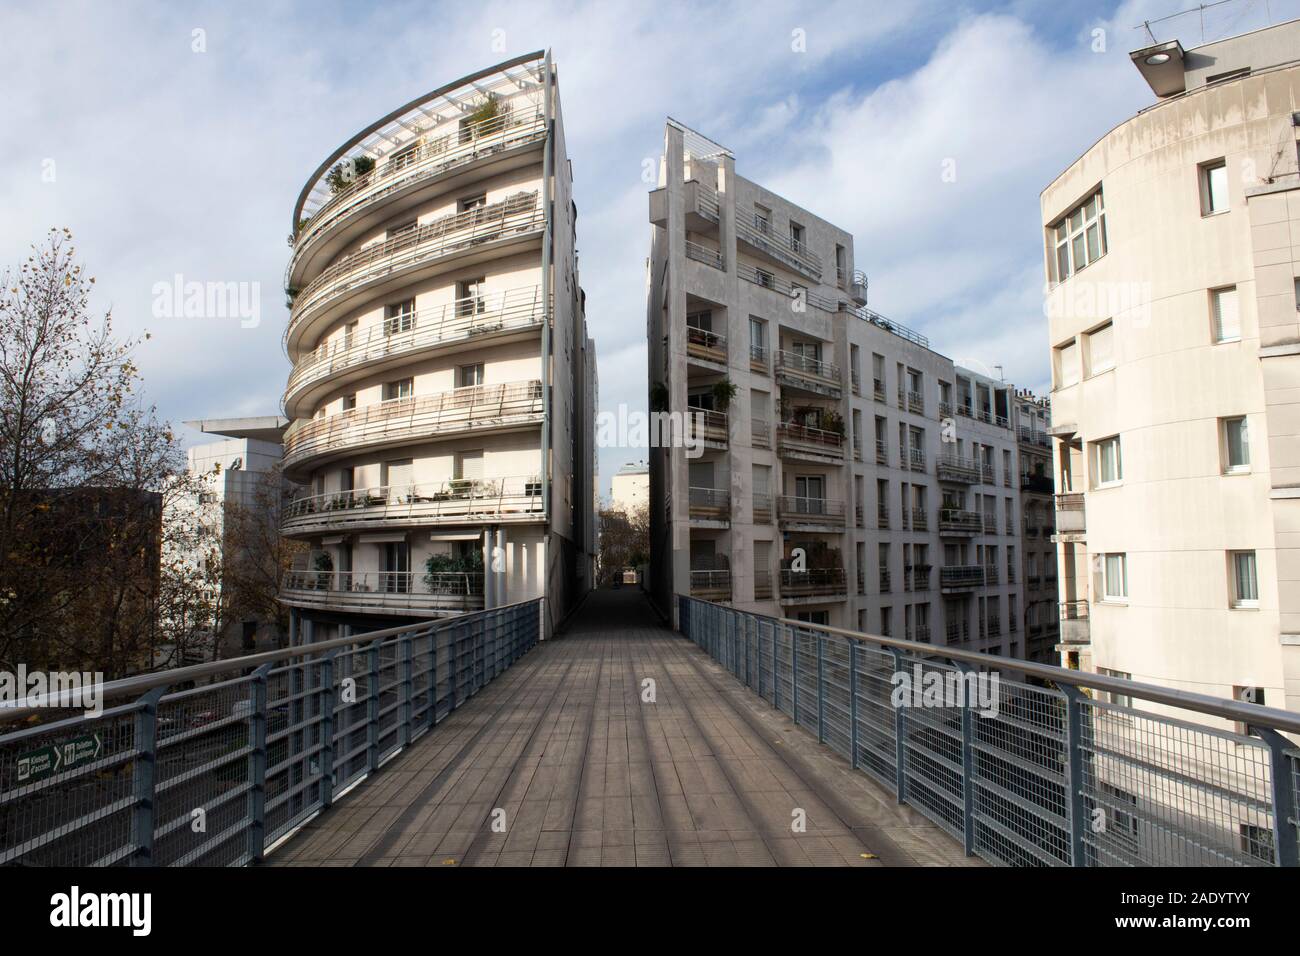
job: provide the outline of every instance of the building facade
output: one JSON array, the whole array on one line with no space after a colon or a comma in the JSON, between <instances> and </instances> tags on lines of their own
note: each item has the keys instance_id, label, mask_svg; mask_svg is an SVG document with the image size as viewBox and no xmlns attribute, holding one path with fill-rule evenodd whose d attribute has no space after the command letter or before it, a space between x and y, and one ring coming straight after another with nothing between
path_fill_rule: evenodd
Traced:
<instances>
[{"instance_id":1,"label":"building facade","mask_svg":"<svg viewBox=\"0 0 1300 956\"><path fill-rule=\"evenodd\" d=\"M1059 626L1058 617L1056 548L1052 540L1055 530L1054 490L1050 428L1051 422L1050 401L1022 388L1014 396L1014 423L1019 461L1019 479L1022 514L1022 550L1023 588L1025 605L1023 626L1027 641L1027 658L1040 663L1059 664Z\"/></svg>"},{"instance_id":2,"label":"building facade","mask_svg":"<svg viewBox=\"0 0 1300 956\"><path fill-rule=\"evenodd\" d=\"M627 513L649 506L649 470L646 462L633 462L623 466L611 479L610 507Z\"/></svg>"},{"instance_id":3,"label":"building facade","mask_svg":"<svg viewBox=\"0 0 1300 956\"><path fill-rule=\"evenodd\" d=\"M1052 409L1063 660L1065 665L1289 709L1300 706L1300 191L1296 112L1300 107L1300 20L1185 51L1176 39L1131 54L1158 99L1102 138L1045 189L1041 199L1053 371Z\"/></svg>"},{"instance_id":4,"label":"building facade","mask_svg":"<svg viewBox=\"0 0 1300 956\"><path fill-rule=\"evenodd\" d=\"M853 268L853 236L736 174L732 153L670 119L658 185L648 198L653 229L648 281L649 382L652 410L683 415L697 429L650 450L651 591L664 609L672 607L672 594L691 594L765 614L1022 656L1018 543L1021 524L1010 386L958 368L916 333L865 308L867 280Z\"/></svg>"},{"instance_id":5,"label":"building facade","mask_svg":"<svg viewBox=\"0 0 1300 956\"><path fill-rule=\"evenodd\" d=\"M452 615L545 596L548 631L590 584L595 530L593 514L595 347L587 331L575 249L576 217L555 66L546 52L514 58L449 84L391 112L341 145L313 173L294 208L293 249L285 283L292 309L284 343L293 365L285 393L285 473L309 487L284 519L284 532L310 543L308 561L285 581L282 599L294 609L295 640L309 640L410 619Z\"/></svg>"}]
</instances>

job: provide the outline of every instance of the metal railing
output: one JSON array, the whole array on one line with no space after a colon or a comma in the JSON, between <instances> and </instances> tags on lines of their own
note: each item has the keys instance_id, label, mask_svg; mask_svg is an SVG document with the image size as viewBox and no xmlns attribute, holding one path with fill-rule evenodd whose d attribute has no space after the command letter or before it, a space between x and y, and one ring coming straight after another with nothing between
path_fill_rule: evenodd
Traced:
<instances>
[{"instance_id":1,"label":"metal railing","mask_svg":"<svg viewBox=\"0 0 1300 956\"><path fill-rule=\"evenodd\" d=\"M430 178L505 149L545 139L547 126L540 111L513 110L477 124L470 130L460 131L425 141L415 148L403 150L368 173L360 175L321 205L301 223L295 238L296 258L308 244L325 229L380 199L421 180Z\"/></svg>"},{"instance_id":2,"label":"metal railing","mask_svg":"<svg viewBox=\"0 0 1300 956\"><path fill-rule=\"evenodd\" d=\"M703 518L725 518L730 516L730 495L728 490L693 486L688 488L688 503L691 516Z\"/></svg>"},{"instance_id":3,"label":"metal railing","mask_svg":"<svg viewBox=\"0 0 1300 956\"><path fill-rule=\"evenodd\" d=\"M822 270L820 257L806 249L805 245L771 231L770 226L764 227L736 218L737 238L785 265L811 277L820 279Z\"/></svg>"},{"instance_id":4,"label":"metal railing","mask_svg":"<svg viewBox=\"0 0 1300 956\"><path fill-rule=\"evenodd\" d=\"M978 483L981 475L980 463L975 459L963 457L953 454L944 454L936 460L936 473L939 480L969 483Z\"/></svg>"},{"instance_id":5,"label":"metal railing","mask_svg":"<svg viewBox=\"0 0 1300 956\"><path fill-rule=\"evenodd\" d=\"M726 335L704 329L687 326L687 346L688 354L725 362L727 353Z\"/></svg>"},{"instance_id":6,"label":"metal railing","mask_svg":"<svg viewBox=\"0 0 1300 956\"><path fill-rule=\"evenodd\" d=\"M778 443L782 445L790 445L795 452L801 450L801 446L811 446L816 453L843 457L842 447L845 437L840 433L803 425L793 422L780 422L777 426Z\"/></svg>"},{"instance_id":7,"label":"metal railing","mask_svg":"<svg viewBox=\"0 0 1300 956\"><path fill-rule=\"evenodd\" d=\"M784 568L780 572L780 586L782 597L794 597L812 595L840 595L847 594L847 578L844 568L810 568L800 571Z\"/></svg>"},{"instance_id":8,"label":"metal railing","mask_svg":"<svg viewBox=\"0 0 1300 956\"><path fill-rule=\"evenodd\" d=\"M800 353L786 350L775 350L776 368L779 373L792 373L797 376L813 376L830 381L837 390L840 386L840 368L835 365L817 360Z\"/></svg>"},{"instance_id":9,"label":"metal railing","mask_svg":"<svg viewBox=\"0 0 1300 956\"><path fill-rule=\"evenodd\" d=\"M846 509L844 500L783 495L778 497L779 515L782 522L831 524L836 525L844 525L846 517Z\"/></svg>"},{"instance_id":10,"label":"metal railing","mask_svg":"<svg viewBox=\"0 0 1300 956\"><path fill-rule=\"evenodd\" d=\"M751 444L756 447L771 448L771 428L770 423L766 419L758 418L751 418Z\"/></svg>"},{"instance_id":11,"label":"metal railing","mask_svg":"<svg viewBox=\"0 0 1300 956\"><path fill-rule=\"evenodd\" d=\"M1300 749L1282 734L1300 734L1300 714L1080 671L760 615L678 595L679 630L746 686L960 842L967 853L1004 866L1178 865L1217 866L1300 865L1300 821L1296 810L1300 779ZM958 691L924 702L920 690L933 682ZM904 680L914 689L895 704Z\"/></svg>"},{"instance_id":12,"label":"metal railing","mask_svg":"<svg viewBox=\"0 0 1300 956\"><path fill-rule=\"evenodd\" d=\"M542 386L539 380L468 386L431 394L390 399L321 418L296 420L284 433L285 467L293 467L313 455L405 438L432 438L443 433L457 433L476 428L491 428L540 421L542 413Z\"/></svg>"},{"instance_id":13,"label":"metal railing","mask_svg":"<svg viewBox=\"0 0 1300 956\"><path fill-rule=\"evenodd\" d=\"M688 240L685 243L685 254L688 259L692 259L722 271L725 271L724 259L721 252Z\"/></svg>"},{"instance_id":14,"label":"metal railing","mask_svg":"<svg viewBox=\"0 0 1300 956\"><path fill-rule=\"evenodd\" d=\"M541 286L535 286L486 293L454 300L449 303L391 317L352 334L325 341L299 359L292 370L285 393L290 400L306 385L347 369L394 356L423 351L444 343L452 343L507 331L541 326L545 320Z\"/></svg>"},{"instance_id":15,"label":"metal railing","mask_svg":"<svg viewBox=\"0 0 1300 956\"><path fill-rule=\"evenodd\" d=\"M450 519L460 521L482 517L501 519L517 515L534 515L543 511L540 477L534 475L484 479L450 479L442 481L335 491L298 498L285 508L281 530L290 534L345 526Z\"/></svg>"},{"instance_id":16,"label":"metal railing","mask_svg":"<svg viewBox=\"0 0 1300 956\"><path fill-rule=\"evenodd\" d=\"M290 324L286 330L286 342L304 325L307 315L342 294L364 283L402 271L452 252L525 233L542 231L546 219L535 192L521 192L494 204L476 207L416 226L392 238L372 244L334 262L294 297Z\"/></svg>"},{"instance_id":17,"label":"metal railing","mask_svg":"<svg viewBox=\"0 0 1300 956\"><path fill-rule=\"evenodd\" d=\"M978 512L958 509L942 508L939 514L939 529L941 533L950 532L976 534L980 532L983 526L982 517Z\"/></svg>"},{"instance_id":18,"label":"metal railing","mask_svg":"<svg viewBox=\"0 0 1300 956\"><path fill-rule=\"evenodd\" d=\"M482 572L439 572L431 574L417 571L326 571L295 569L286 573L280 593L282 602L296 606L323 607L377 613L395 610L418 612L464 612L482 610L484 603L484 577Z\"/></svg>"},{"instance_id":19,"label":"metal railing","mask_svg":"<svg viewBox=\"0 0 1300 956\"><path fill-rule=\"evenodd\" d=\"M979 565L954 565L940 568L940 581L941 587L975 587L984 585L984 568Z\"/></svg>"},{"instance_id":20,"label":"metal railing","mask_svg":"<svg viewBox=\"0 0 1300 956\"><path fill-rule=\"evenodd\" d=\"M698 570L692 569L689 573L690 587L693 594L709 596L726 600L731 597L731 571L724 569L712 569Z\"/></svg>"},{"instance_id":21,"label":"metal railing","mask_svg":"<svg viewBox=\"0 0 1300 956\"><path fill-rule=\"evenodd\" d=\"M0 710L0 720L13 727L19 719L48 716L49 721L0 734L0 864L55 866L132 865L240 865L262 859L274 842L288 835L438 723L538 643L542 601L537 599L482 612L124 679L103 685L104 710L95 716L44 707Z\"/></svg>"}]
</instances>

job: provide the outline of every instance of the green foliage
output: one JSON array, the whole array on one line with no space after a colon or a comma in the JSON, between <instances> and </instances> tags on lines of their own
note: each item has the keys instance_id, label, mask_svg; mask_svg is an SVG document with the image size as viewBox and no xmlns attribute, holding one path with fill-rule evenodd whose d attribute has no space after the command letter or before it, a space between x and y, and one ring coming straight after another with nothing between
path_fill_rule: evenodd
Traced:
<instances>
[{"instance_id":1,"label":"green foliage","mask_svg":"<svg viewBox=\"0 0 1300 956\"><path fill-rule=\"evenodd\" d=\"M372 171L375 165L374 159L368 156L362 155L342 160L332 168L326 176L326 182L330 187L332 194L337 195L347 189L360 178Z\"/></svg>"}]
</instances>

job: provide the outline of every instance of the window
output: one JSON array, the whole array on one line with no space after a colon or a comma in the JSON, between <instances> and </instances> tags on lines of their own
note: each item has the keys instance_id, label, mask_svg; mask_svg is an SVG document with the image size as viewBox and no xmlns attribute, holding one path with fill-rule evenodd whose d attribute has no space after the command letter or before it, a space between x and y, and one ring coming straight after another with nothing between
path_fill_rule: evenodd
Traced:
<instances>
[{"instance_id":1,"label":"window","mask_svg":"<svg viewBox=\"0 0 1300 956\"><path fill-rule=\"evenodd\" d=\"M1123 479L1122 459L1120 437L1115 436L1094 443L1094 487L1100 487L1118 482Z\"/></svg>"},{"instance_id":2,"label":"window","mask_svg":"<svg viewBox=\"0 0 1300 956\"><path fill-rule=\"evenodd\" d=\"M415 301L414 298L387 305L384 332L388 335L409 331L415 324Z\"/></svg>"},{"instance_id":3,"label":"window","mask_svg":"<svg viewBox=\"0 0 1300 956\"><path fill-rule=\"evenodd\" d=\"M1113 324L1109 323L1087 335L1090 374L1096 375L1114 368L1113 343Z\"/></svg>"},{"instance_id":4,"label":"window","mask_svg":"<svg viewBox=\"0 0 1300 956\"><path fill-rule=\"evenodd\" d=\"M1211 291L1211 310L1213 323L1214 341L1218 343L1240 341L1241 329L1236 286Z\"/></svg>"},{"instance_id":5,"label":"window","mask_svg":"<svg viewBox=\"0 0 1300 956\"><path fill-rule=\"evenodd\" d=\"M1078 348L1076 341L1072 341L1056 348L1057 374L1058 386L1063 388L1078 383L1081 377Z\"/></svg>"},{"instance_id":6,"label":"window","mask_svg":"<svg viewBox=\"0 0 1300 956\"><path fill-rule=\"evenodd\" d=\"M1132 839L1138 836L1138 822L1136 816L1126 811L1130 809L1136 810L1138 801L1136 796L1112 785L1101 783L1099 793L1107 798L1101 802L1103 808L1108 811L1109 823L1104 832L1112 836L1120 836Z\"/></svg>"},{"instance_id":7,"label":"window","mask_svg":"<svg viewBox=\"0 0 1300 956\"><path fill-rule=\"evenodd\" d=\"M1223 450L1224 474L1246 473L1250 471L1250 457L1247 419L1243 416L1223 419Z\"/></svg>"},{"instance_id":8,"label":"window","mask_svg":"<svg viewBox=\"0 0 1300 956\"><path fill-rule=\"evenodd\" d=\"M485 192L463 198L458 201L458 212L464 213L472 210L481 208L487 206L487 200Z\"/></svg>"},{"instance_id":9,"label":"window","mask_svg":"<svg viewBox=\"0 0 1300 956\"><path fill-rule=\"evenodd\" d=\"M1275 842L1275 834L1271 828L1248 824L1239 824L1242 852L1269 865L1276 865Z\"/></svg>"},{"instance_id":10,"label":"window","mask_svg":"<svg viewBox=\"0 0 1300 956\"><path fill-rule=\"evenodd\" d=\"M477 277L458 281L456 289L456 312L459 317L466 317L486 312L486 302L484 297L486 277Z\"/></svg>"},{"instance_id":11,"label":"window","mask_svg":"<svg viewBox=\"0 0 1300 956\"><path fill-rule=\"evenodd\" d=\"M771 209L756 204L754 208L754 225L757 231L766 235L770 230Z\"/></svg>"},{"instance_id":12,"label":"window","mask_svg":"<svg viewBox=\"0 0 1300 956\"><path fill-rule=\"evenodd\" d=\"M484 367L482 363L459 366L457 370L457 387L465 387L482 385L484 381Z\"/></svg>"},{"instance_id":13,"label":"window","mask_svg":"<svg viewBox=\"0 0 1300 956\"><path fill-rule=\"evenodd\" d=\"M804 227L793 222L790 222L790 240L792 249L796 251L802 251L804 245L805 233Z\"/></svg>"},{"instance_id":14,"label":"window","mask_svg":"<svg viewBox=\"0 0 1300 956\"><path fill-rule=\"evenodd\" d=\"M1127 584L1126 553L1106 553L1104 557L1104 582L1103 593L1105 598L1109 600L1116 599L1123 600L1128 598Z\"/></svg>"},{"instance_id":15,"label":"window","mask_svg":"<svg viewBox=\"0 0 1300 956\"><path fill-rule=\"evenodd\" d=\"M385 383L383 387L383 401L395 400L410 397L413 393L413 378L404 379Z\"/></svg>"},{"instance_id":16,"label":"window","mask_svg":"<svg viewBox=\"0 0 1300 956\"><path fill-rule=\"evenodd\" d=\"M1254 686L1242 686L1238 685L1233 687L1232 695L1235 700L1260 706L1266 706L1265 688ZM1250 734L1250 729L1248 724L1244 722L1234 722L1234 729L1236 733L1245 736Z\"/></svg>"},{"instance_id":17,"label":"window","mask_svg":"<svg viewBox=\"0 0 1300 956\"><path fill-rule=\"evenodd\" d=\"M349 411L355 409L357 406L357 397L355 391L344 396L342 400L342 407L344 411Z\"/></svg>"},{"instance_id":18,"label":"window","mask_svg":"<svg viewBox=\"0 0 1300 956\"><path fill-rule=\"evenodd\" d=\"M1054 249L1055 282L1061 282L1107 253L1104 205L1102 191L1098 190L1064 216L1049 229L1050 241Z\"/></svg>"},{"instance_id":19,"label":"window","mask_svg":"<svg viewBox=\"0 0 1300 956\"><path fill-rule=\"evenodd\" d=\"M1258 590L1256 556L1254 551L1229 552L1231 572L1231 606L1235 608L1258 607Z\"/></svg>"},{"instance_id":20,"label":"window","mask_svg":"<svg viewBox=\"0 0 1300 956\"><path fill-rule=\"evenodd\" d=\"M1229 209L1227 168L1225 161L1221 159L1201 166L1199 178L1200 182L1201 210L1203 216L1213 215Z\"/></svg>"},{"instance_id":21,"label":"window","mask_svg":"<svg viewBox=\"0 0 1300 956\"><path fill-rule=\"evenodd\" d=\"M773 274L760 268L755 267L755 276L756 284L762 287L771 289L775 288L775 278Z\"/></svg>"},{"instance_id":22,"label":"window","mask_svg":"<svg viewBox=\"0 0 1300 956\"><path fill-rule=\"evenodd\" d=\"M1132 701L1131 696L1115 692L1101 692L1100 696L1103 701L1118 707L1131 707ZM1132 675L1128 672L1122 672L1098 666L1097 671L1101 675L1124 680L1131 680Z\"/></svg>"},{"instance_id":23,"label":"window","mask_svg":"<svg viewBox=\"0 0 1300 956\"><path fill-rule=\"evenodd\" d=\"M412 234L417 230L418 224L418 219L412 219L389 228L385 236L389 240L405 235Z\"/></svg>"}]
</instances>

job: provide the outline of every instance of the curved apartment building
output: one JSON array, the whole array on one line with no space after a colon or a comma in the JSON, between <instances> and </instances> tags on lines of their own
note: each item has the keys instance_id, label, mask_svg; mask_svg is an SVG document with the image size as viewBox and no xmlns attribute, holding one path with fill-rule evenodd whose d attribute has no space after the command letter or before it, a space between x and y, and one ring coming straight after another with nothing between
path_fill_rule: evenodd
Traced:
<instances>
[{"instance_id":1,"label":"curved apartment building","mask_svg":"<svg viewBox=\"0 0 1300 956\"><path fill-rule=\"evenodd\" d=\"M1176 40L1135 51L1131 58L1158 97L1157 102L1108 133L1046 188L1041 198L1054 381L1051 404L1055 450L1062 659L1066 665L1279 707L1300 708L1300 303L1300 168L1297 164L1297 126L1300 107L1300 27L1300 20L1185 51Z\"/></svg>"},{"instance_id":2,"label":"curved apartment building","mask_svg":"<svg viewBox=\"0 0 1300 956\"><path fill-rule=\"evenodd\" d=\"M293 366L284 394L286 475L305 487L287 511L282 531L309 544L306 559L287 576L280 596L293 610L295 641L321 640L341 632L468 612L545 595L549 629L592 579L595 349L587 334L574 246L576 218L554 66L547 52L512 59L449 84L395 110L344 142L312 173L293 210L292 257L285 278L291 312L283 343Z\"/></svg>"}]
</instances>

